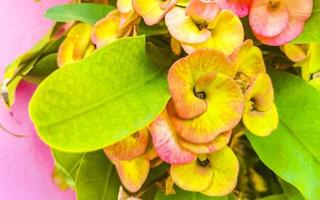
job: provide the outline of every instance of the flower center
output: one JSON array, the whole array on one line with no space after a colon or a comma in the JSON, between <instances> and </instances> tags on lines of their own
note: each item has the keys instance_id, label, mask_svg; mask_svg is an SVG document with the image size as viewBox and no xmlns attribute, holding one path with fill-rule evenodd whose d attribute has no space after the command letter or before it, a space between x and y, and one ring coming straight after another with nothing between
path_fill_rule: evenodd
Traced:
<instances>
[{"instance_id":1,"label":"flower center","mask_svg":"<svg viewBox=\"0 0 320 200\"><path fill-rule=\"evenodd\" d=\"M207 158L203 158L199 157L198 159L197 157L197 164L202 167L206 167L209 166L210 162L211 161Z\"/></svg>"},{"instance_id":2,"label":"flower center","mask_svg":"<svg viewBox=\"0 0 320 200\"><path fill-rule=\"evenodd\" d=\"M206 99L207 96L205 92L203 91L196 91L195 87L194 89L193 87L193 92L196 97L200 99Z\"/></svg>"},{"instance_id":3,"label":"flower center","mask_svg":"<svg viewBox=\"0 0 320 200\"><path fill-rule=\"evenodd\" d=\"M274 12L278 10L279 10L279 9L281 5L281 0L269 0L267 7L268 11L270 12Z\"/></svg>"},{"instance_id":4,"label":"flower center","mask_svg":"<svg viewBox=\"0 0 320 200\"><path fill-rule=\"evenodd\" d=\"M238 72L235 77L235 80L240 87L243 93L246 91L251 83L251 81L250 77L245 74L241 72Z\"/></svg>"}]
</instances>

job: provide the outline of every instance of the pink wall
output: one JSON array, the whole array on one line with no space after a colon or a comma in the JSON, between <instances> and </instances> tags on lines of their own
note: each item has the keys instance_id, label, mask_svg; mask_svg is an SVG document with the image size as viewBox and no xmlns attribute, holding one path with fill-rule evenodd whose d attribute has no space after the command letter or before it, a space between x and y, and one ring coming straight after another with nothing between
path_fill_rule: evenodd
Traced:
<instances>
[{"instance_id":1,"label":"pink wall","mask_svg":"<svg viewBox=\"0 0 320 200\"><path fill-rule=\"evenodd\" d=\"M19 86L17 93L17 98L14 106L10 112L1 101L0 108L0 122L12 131L27 135L27 137L21 138L16 138L0 130L0 199L13 200L71 200L75 199L74 193L70 190L66 192L61 191L52 183L51 174L53 167L53 161L49 149L38 138L28 117L28 102L35 86L24 83ZM32 0L0 0L0 75L2 76L4 68L13 59L27 50L46 33L52 23L42 17L46 9L56 4L67 2L67 0L41 0L40 4Z\"/></svg>"}]
</instances>

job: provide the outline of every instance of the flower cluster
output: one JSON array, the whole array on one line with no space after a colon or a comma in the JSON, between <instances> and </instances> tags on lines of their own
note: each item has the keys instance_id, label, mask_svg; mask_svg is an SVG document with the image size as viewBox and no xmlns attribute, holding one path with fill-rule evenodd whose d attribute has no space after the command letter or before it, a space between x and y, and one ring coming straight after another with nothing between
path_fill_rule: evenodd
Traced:
<instances>
[{"instance_id":1,"label":"flower cluster","mask_svg":"<svg viewBox=\"0 0 320 200\"><path fill-rule=\"evenodd\" d=\"M194 0L188 1L168 0L164 1L154 0L147 1L137 0L117 0L117 9L111 12L92 27L83 23L75 24L60 47L58 54L59 66L81 59L92 52L94 44L98 49L119 38L138 35L139 24L143 21L146 25L151 26L164 22L170 35L172 51L179 56L184 49L186 56L180 59L173 64L168 73L168 85L172 97L163 111L151 124L129 137L104 149L105 153L114 164L125 188L132 193L137 192L142 186L148 175L150 168L158 165L162 162L170 164L170 175L174 183L181 188L190 191L199 192L211 196L221 196L230 193L236 185L239 168L239 164L236 156L228 145L236 127L244 127L255 135L262 136L267 136L278 127L278 115L274 100L274 94L271 80L267 74L261 50L253 44L252 40L244 40L244 29L240 18L249 16L249 21L254 34L260 42L274 46L279 46L287 43L299 35L303 30L305 21L310 17L312 9L312 1L264 0ZM311 53L319 49L318 45L286 45L281 48L297 65L306 68L306 77L315 70L307 68L309 62L319 62Z\"/></svg>"}]
</instances>

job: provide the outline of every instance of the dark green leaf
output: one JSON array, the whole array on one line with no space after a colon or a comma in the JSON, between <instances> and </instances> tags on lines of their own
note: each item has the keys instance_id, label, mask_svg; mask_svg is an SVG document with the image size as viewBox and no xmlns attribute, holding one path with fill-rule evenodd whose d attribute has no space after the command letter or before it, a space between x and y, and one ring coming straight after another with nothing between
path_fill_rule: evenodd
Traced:
<instances>
[{"instance_id":1,"label":"dark green leaf","mask_svg":"<svg viewBox=\"0 0 320 200\"><path fill-rule=\"evenodd\" d=\"M290 200L303 200L305 199L299 191L293 186L283 180L280 179L279 181L283 190L285 196Z\"/></svg>"},{"instance_id":2,"label":"dark green leaf","mask_svg":"<svg viewBox=\"0 0 320 200\"><path fill-rule=\"evenodd\" d=\"M297 38L291 42L294 43L305 43L320 42L320 0L314 0L313 3L314 3L312 16L311 17L307 22L305 25L303 33Z\"/></svg>"},{"instance_id":3,"label":"dark green leaf","mask_svg":"<svg viewBox=\"0 0 320 200\"><path fill-rule=\"evenodd\" d=\"M24 78L25 80L38 84L48 76L54 71L58 69L57 62L57 53L53 53L46 56L37 62L27 75Z\"/></svg>"},{"instance_id":4,"label":"dark green leaf","mask_svg":"<svg viewBox=\"0 0 320 200\"><path fill-rule=\"evenodd\" d=\"M276 195L272 195L257 199L258 200L291 200L289 199L288 199L286 195L282 194L278 194Z\"/></svg>"},{"instance_id":5,"label":"dark green leaf","mask_svg":"<svg viewBox=\"0 0 320 200\"><path fill-rule=\"evenodd\" d=\"M98 151L85 153L71 154L73 153L66 153L55 150L52 151L54 155L57 167L65 172L72 181L71 181L76 192L78 200L117 200L118 191L120 186L120 182L115 169L111 163L106 157L102 150Z\"/></svg>"},{"instance_id":6,"label":"dark green leaf","mask_svg":"<svg viewBox=\"0 0 320 200\"><path fill-rule=\"evenodd\" d=\"M278 109L280 121L279 127L269 137L258 137L248 133L247 135L253 147L262 161L279 176L286 181L298 188L303 195L308 199L320 199L320 147L319 143L320 139L320 120L319 116L320 110L320 93L306 82L295 76L284 72L280 72L272 70L270 74L272 78L275 90L275 101Z\"/></svg>"},{"instance_id":7,"label":"dark green leaf","mask_svg":"<svg viewBox=\"0 0 320 200\"><path fill-rule=\"evenodd\" d=\"M162 22L153 26L149 26L142 22L139 25L138 31L138 35L154 36L157 35L169 34L169 33L166 26L164 22Z\"/></svg>"},{"instance_id":8,"label":"dark green leaf","mask_svg":"<svg viewBox=\"0 0 320 200\"><path fill-rule=\"evenodd\" d=\"M102 18L106 15L112 10L115 8L113 6L107 5L91 3L82 3L80 4L71 4L59 5L49 9L45 14L45 18L46 17L55 21L59 22L63 22L78 21L93 24Z\"/></svg>"},{"instance_id":9,"label":"dark green leaf","mask_svg":"<svg viewBox=\"0 0 320 200\"><path fill-rule=\"evenodd\" d=\"M155 200L229 200L233 199L232 196L233 195L222 197L212 197L204 195L200 193L191 192L185 191L176 187L175 188L176 194L172 195L168 195L166 196L162 191L158 191L156 195Z\"/></svg>"},{"instance_id":10,"label":"dark green leaf","mask_svg":"<svg viewBox=\"0 0 320 200\"><path fill-rule=\"evenodd\" d=\"M151 56L146 55L145 36L120 39L103 48L99 49L90 56L81 61L64 67L56 71L41 83L30 102L30 115L42 140L54 148L66 151L77 152L82 152L96 150L114 143L126 137L147 125L160 113L165 106L170 96L167 87L166 72L172 61L172 54L167 54L170 50L163 51L151 45L147 50Z\"/></svg>"}]
</instances>

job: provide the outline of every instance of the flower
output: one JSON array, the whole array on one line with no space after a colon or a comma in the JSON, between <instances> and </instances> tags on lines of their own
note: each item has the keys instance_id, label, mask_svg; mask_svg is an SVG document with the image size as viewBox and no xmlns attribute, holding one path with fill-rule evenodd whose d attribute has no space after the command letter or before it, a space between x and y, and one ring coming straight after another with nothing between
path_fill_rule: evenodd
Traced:
<instances>
[{"instance_id":1,"label":"flower","mask_svg":"<svg viewBox=\"0 0 320 200\"><path fill-rule=\"evenodd\" d=\"M309 44L287 44L281 47L282 50L291 61L295 62L294 66L297 67L301 67L302 74L302 78L306 80L309 80L312 74L314 74L320 71L320 59L319 55L320 51L320 44L318 43L311 43Z\"/></svg>"},{"instance_id":2,"label":"flower","mask_svg":"<svg viewBox=\"0 0 320 200\"><path fill-rule=\"evenodd\" d=\"M229 9L233 11L235 13L240 17L244 17L248 15L252 4L253 0L220 0L219 4L220 6L221 7L225 9Z\"/></svg>"},{"instance_id":3,"label":"flower","mask_svg":"<svg viewBox=\"0 0 320 200\"><path fill-rule=\"evenodd\" d=\"M80 60L88 55L95 49L92 43L90 38L92 29L91 25L83 23L78 23L72 27L67 36L60 46L58 52L58 59L57 57L58 66L61 67L63 66L74 62Z\"/></svg>"},{"instance_id":4,"label":"flower","mask_svg":"<svg viewBox=\"0 0 320 200\"><path fill-rule=\"evenodd\" d=\"M241 46L237 48L231 56L232 61L236 65L237 73L235 79L241 87L244 94L245 100L245 107L243 115L242 120L246 128L252 133L259 136L265 136L270 135L272 131L276 129L278 125L278 115L277 110L274 104L274 93L272 83L270 77L266 73L265 66L261 51L260 49L254 46L252 40L246 40Z\"/></svg>"},{"instance_id":5,"label":"flower","mask_svg":"<svg viewBox=\"0 0 320 200\"><path fill-rule=\"evenodd\" d=\"M131 192L137 192L145 181L148 175L150 167L158 166L157 155L152 146L149 142L149 132L146 127L138 132L108 147L104 148L105 153L115 166L118 173L121 181L125 188Z\"/></svg>"},{"instance_id":6,"label":"flower","mask_svg":"<svg viewBox=\"0 0 320 200\"><path fill-rule=\"evenodd\" d=\"M166 109L150 126L150 130L154 145L160 158L166 162L173 164L180 164L187 163L195 159L197 154L202 153L211 153L224 147L229 141L231 133L231 129L237 125L241 119L244 106L244 98L240 87L234 79L236 72L235 66L225 54L215 50L209 49L197 51L177 61L171 68L168 75L169 88L173 99L168 104Z\"/></svg>"},{"instance_id":7,"label":"flower","mask_svg":"<svg viewBox=\"0 0 320 200\"><path fill-rule=\"evenodd\" d=\"M175 7L170 10L165 17L165 22L172 37L181 42L183 49L189 54L199 49L210 48L219 50L227 54L231 54L235 48L242 43L244 36L244 31L240 19L232 12L228 10L222 10L221 12L218 4L212 1L201 1L197 0L195 1L191 1L187 8Z\"/></svg>"},{"instance_id":8,"label":"flower","mask_svg":"<svg viewBox=\"0 0 320 200\"><path fill-rule=\"evenodd\" d=\"M305 22L308 20L312 13L313 1L311 0L299 1L301 0L254 0L251 9L249 16L249 21L252 29L256 37L263 43L269 45L275 46L279 46L289 42L295 38L303 31Z\"/></svg>"},{"instance_id":9,"label":"flower","mask_svg":"<svg viewBox=\"0 0 320 200\"><path fill-rule=\"evenodd\" d=\"M154 25L161 21L167 12L176 4L178 0L167 0L163 1L155 0L147 0L149 1L141 0L132 0L132 4L134 9L139 15L143 17L144 21L147 25Z\"/></svg>"},{"instance_id":10,"label":"flower","mask_svg":"<svg viewBox=\"0 0 320 200\"><path fill-rule=\"evenodd\" d=\"M94 44L99 48L103 46L108 44L113 41L120 38L132 35L136 35L136 27L140 20L140 19L134 11L132 7L131 0L117 0L117 9L110 12L103 18L94 25L92 33L91 38Z\"/></svg>"},{"instance_id":11,"label":"flower","mask_svg":"<svg viewBox=\"0 0 320 200\"><path fill-rule=\"evenodd\" d=\"M225 146L225 147L218 151L210 154L206 154L200 155L196 159L191 162L186 164L176 165L172 165L170 169L170 173L175 184L181 188L189 191L200 192L206 195L211 196L223 196L229 194L234 188L236 186L239 169L239 164L237 158L233 152L229 147Z\"/></svg>"}]
</instances>

